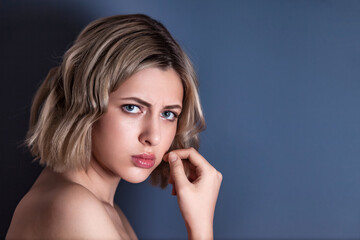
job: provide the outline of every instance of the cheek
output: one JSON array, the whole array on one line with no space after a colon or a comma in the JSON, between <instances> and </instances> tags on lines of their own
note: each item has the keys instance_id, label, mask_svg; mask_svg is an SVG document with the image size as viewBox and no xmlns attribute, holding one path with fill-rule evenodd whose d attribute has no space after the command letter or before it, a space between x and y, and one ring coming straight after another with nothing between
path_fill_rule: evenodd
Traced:
<instances>
[{"instance_id":1,"label":"cheek","mask_svg":"<svg viewBox=\"0 0 360 240\"><path fill-rule=\"evenodd\" d=\"M177 129L176 127L176 124L174 124L175 126L171 126L167 129L166 130L166 134L164 134L164 139L163 139L165 144L166 144L167 149L166 150L169 148L173 141L175 137Z\"/></svg>"},{"instance_id":2,"label":"cheek","mask_svg":"<svg viewBox=\"0 0 360 240\"><path fill-rule=\"evenodd\" d=\"M133 139L137 133L136 129L138 129L138 123L135 121L131 121L130 119L122 118L119 116L113 117L115 116L109 114L100 119L94 126L92 135L94 144L95 142L97 146L102 146L106 148L112 147L117 149L122 146L125 147L129 143L129 139Z\"/></svg>"}]
</instances>

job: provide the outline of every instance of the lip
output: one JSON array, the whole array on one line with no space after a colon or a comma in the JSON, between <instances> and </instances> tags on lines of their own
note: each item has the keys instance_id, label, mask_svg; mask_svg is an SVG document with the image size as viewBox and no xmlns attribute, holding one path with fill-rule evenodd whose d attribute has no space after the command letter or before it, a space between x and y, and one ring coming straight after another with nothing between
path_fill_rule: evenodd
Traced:
<instances>
[{"instance_id":1,"label":"lip","mask_svg":"<svg viewBox=\"0 0 360 240\"><path fill-rule=\"evenodd\" d=\"M143 168L150 168L154 166L155 164L155 159L156 159L154 154L148 154L144 153L146 154L133 155L132 158L133 163L137 166Z\"/></svg>"}]
</instances>

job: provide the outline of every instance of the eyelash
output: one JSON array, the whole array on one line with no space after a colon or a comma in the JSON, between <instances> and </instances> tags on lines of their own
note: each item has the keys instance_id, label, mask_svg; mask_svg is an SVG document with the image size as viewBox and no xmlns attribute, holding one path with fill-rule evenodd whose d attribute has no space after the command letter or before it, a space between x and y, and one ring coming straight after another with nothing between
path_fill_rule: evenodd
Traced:
<instances>
[{"instance_id":1,"label":"eyelash","mask_svg":"<svg viewBox=\"0 0 360 240\"><path fill-rule=\"evenodd\" d=\"M141 107L138 106L133 104L128 104L124 105L121 107L124 112L131 114L136 114L139 112L133 113L126 109L126 108L130 106L135 107L139 109L141 112ZM160 115L164 116L162 114L166 112L169 112L173 114L174 116L174 118L172 119L170 119L164 118L170 121L174 121L178 118L178 114L174 113L176 112L169 111L165 111Z\"/></svg>"}]
</instances>

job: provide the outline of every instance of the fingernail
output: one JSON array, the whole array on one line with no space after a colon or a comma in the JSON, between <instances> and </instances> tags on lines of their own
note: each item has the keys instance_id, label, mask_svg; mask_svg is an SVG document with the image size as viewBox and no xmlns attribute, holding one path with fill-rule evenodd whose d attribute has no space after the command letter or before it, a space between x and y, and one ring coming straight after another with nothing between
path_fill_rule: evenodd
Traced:
<instances>
[{"instance_id":1,"label":"fingernail","mask_svg":"<svg viewBox=\"0 0 360 240\"><path fill-rule=\"evenodd\" d=\"M169 155L169 160L172 162L176 161L177 157L176 154L171 152Z\"/></svg>"}]
</instances>

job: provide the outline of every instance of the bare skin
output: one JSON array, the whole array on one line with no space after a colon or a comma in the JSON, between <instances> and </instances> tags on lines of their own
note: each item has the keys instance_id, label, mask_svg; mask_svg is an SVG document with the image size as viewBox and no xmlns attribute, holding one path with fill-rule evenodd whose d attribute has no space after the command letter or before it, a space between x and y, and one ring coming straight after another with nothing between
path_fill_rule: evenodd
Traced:
<instances>
[{"instance_id":1,"label":"bare skin","mask_svg":"<svg viewBox=\"0 0 360 240\"><path fill-rule=\"evenodd\" d=\"M6 237L8 239L138 239L125 215L113 201L116 189L121 179L134 183L142 182L147 179L153 170L163 161L170 162L170 184L173 184L173 195L177 195L178 203L188 231L189 239L213 239L213 218L217 198L222 179L222 175L193 148L173 150L174 155L166 154L176 134L177 122L177 116L181 113L183 93L182 83L177 74L173 69L164 70L156 68L148 68L140 71L128 79L114 92L110 94L107 111L94 125L92 135L92 156L87 170L70 170L60 173L55 173L50 168L45 168L29 191L18 204ZM143 153L150 153L156 156L154 167L149 168L143 168L133 164L131 156ZM174 157L175 161L169 161Z\"/></svg>"},{"instance_id":2,"label":"bare skin","mask_svg":"<svg viewBox=\"0 0 360 240\"><path fill-rule=\"evenodd\" d=\"M138 239L126 217L121 210L116 204L112 205L110 203L99 200L96 195L80 183L76 183L70 176L56 173L46 167L40 175L30 190L24 197L16 208L6 239L30 239L34 238L41 239L76 239ZM75 222L77 224L69 224Z\"/></svg>"},{"instance_id":3,"label":"bare skin","mask_svg":"<svg viewBox=\"0 0 360 240\"><path fill-rule=\"evenodd\" d=\"M210 163L193 148L188 149L177 149L164 156L164 160L170 162L170 177L169 181L173 186L173 195L176 195L181 213L184 219L188 234L189 239L213 239L213 220L216 203L222 180L222 174L215 169ZM183 161L183 159L187 159L189 161Z\"/></svg>"}]
</instances>

